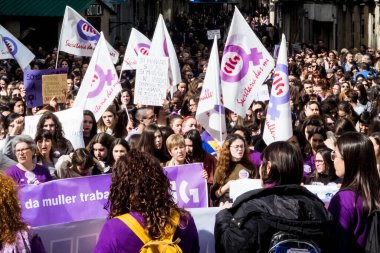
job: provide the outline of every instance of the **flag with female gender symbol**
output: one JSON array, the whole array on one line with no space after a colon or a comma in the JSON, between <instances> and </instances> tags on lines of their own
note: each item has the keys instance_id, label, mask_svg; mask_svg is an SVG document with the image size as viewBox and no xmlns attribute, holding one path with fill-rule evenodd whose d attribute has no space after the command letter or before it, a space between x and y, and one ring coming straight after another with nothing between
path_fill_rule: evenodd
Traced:
<instances>
[{"instance_id":1,"label":"flag with female gender symbol","mask_svg":"<svg viewBox=\"0 0 380 253\"><path fill-rule=\"evenodd\" d=\"M221 144L225 138L227 133L226 128L225 114L224 107L221 100L220 73L219 57L218 52L217 42L217 38L215 36L206 73L197 109L196 116L197 121L201 124L210 135Z\"/></svg>"},{"instance_id":2,"label":"flag with female gender symbol","mask_svg":"<svg viewBox=\"0 0 380 253\"><path fill-rule=\"evenodd\" d=\"M151 47L150 46L149 56L158 57L169 57L169 67L168 71L169 77L169 84L168 89L172 94L176 90L176 86L181 80L181 76L180 69L176 52L173 45L171 38L167 29L163 18L160 13L157 23L152 40Z\"/></svg>"},{"instance_id":3,"label":"flag with female gender symbol","mask_svg":"<svg viewBox=\"0 0 380 253\"><path fill-rule=\"evenodd\" d=\"M94 113L96 121L100 119L102 114L106 111L107 107L112 103L115 97L121 90L121 86L114 66L111 59L106 43L107 43L102 32L101 31L99 42L98 42L83 80L74 103L73 107L77 107L89 110Z\"/></svg>"},{"instance_id":4,"label":"flag with female gender symbol","mask_svg":"<svg viewBox=\"0 0 380 253\"><path fill-rule=\"evenodd\" d=\"M15 37L8 31L2 26L0 24L0 34L2 37L2 43L4 43L13 57L18 63L22 69L22 70L29 69L30 69L29 63L35 58L35 55L24 45Z\"/></svg>"},{"instance_id":5,"label":"flag with female gender symbol","mask_svg":"<svg viewBox=\"0 0 380 253\"><path fill-rule=\"evenodd\" d=\"M62 25L60 39L58 49L59 51L63 51L74 55L91 57L94 52L96 45L98 42L100 37L100 33L86 20L82 16L69 6L66 6L65 12ZM107 46L109 51L112 58L112 62L115 64L117 63L119 57L119 53L107 42Z\"/></svg>"},{"instance_id":6,"label":"flag with female gender symbol","mask_svg":"<svg viewBox=\"0 0 380 253\"><path fill-rule=\"evenodd\" d=\"M288 77L287 52L285 35L283 33L278 57L270 96L270 100L264 127L263 136L264 141L268 145L276 141L285 141L289 139L292 135L292 124L290 104L290 93Z\"/></svg>"},{"instance_id":7,"label":"flag with female gender symbol","mask_svg":"<svg viewBox=\"0 0 380 253\"><path fill-rule=\"evenodd\" d=\"M122 65L122 71L126 70L130 70L137 69L138 61L138 56L142 56L149 55L149 53L151 42L146 36L134 28L132 28L127 47L125 52L124 59Z\"/></svg>"},{"instance_id":8,"label":"flag with female gender symbol","mask_svg":"<svg viewBox=\"0 0 380 253\"><path fill-rule=\"evenodd\" d=\"M274 60L250 27L236 6L228 36L224 49L220 72L224 105L239 115L245 117L247 111L260 89L260 87L274 67Z\"/></svg>"},{"instance_id":9,"label":"flag with female gender symbol","mask_svg":"<svg viewBox=\"0 0 380 253\"><path fill-rule=\"evenodd\" d=\"M3 39L3 37L0 33L0 60L7 59L14 59L13 55L11 54L9 49L5 43Z\"/></svg>"}]
</instances>

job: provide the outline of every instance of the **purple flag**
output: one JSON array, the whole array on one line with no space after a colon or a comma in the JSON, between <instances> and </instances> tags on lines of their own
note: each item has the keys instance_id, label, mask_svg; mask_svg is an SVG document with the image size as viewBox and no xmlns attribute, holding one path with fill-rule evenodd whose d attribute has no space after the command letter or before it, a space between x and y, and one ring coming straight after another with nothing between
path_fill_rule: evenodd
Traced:
<instances>
[{"instance_id":1,"label":"purple flag","mask_svg":"<svg viewBox=\"0 0 380 253\"><path fill-rule=\"evenodd\" d=\"M61 74L67 74L68 70L67 68L59 68L57 69L52 69L32 70L28 70L24 71L24 87L26 91L26 98L25 98L27 105L28 109L37 106L43 106L42 89L42 75Z\"/></svg>"},{"instance_id":2,"label":"purple flag","mask_svg":"<svg viewBox=\"0 0 380 253\"><path fill-rule=\"evenodd\" d=\"M23 211L23 219L32 226L42 226L98 218L103 218L107 216L107 212L104 207L109 195L109 189L111 181L111 174L106 175L94 176L57 180L37 185L28 185L20 189L19 194Z\"/></svg>"},{"instance_id":3,"label":"purple flag","mask_svg":"<svg viewBox=\"0 0 380 253\"><path fill-rule=\"evenodd\" d=\"M201 163L193 163L195 164L190 164L164 168L171 183L172 188L174 192L174 197L180 207L191 208L208 207L207 184L206 180L202 178L203 164Z\"/></svg>"}]
</instances>

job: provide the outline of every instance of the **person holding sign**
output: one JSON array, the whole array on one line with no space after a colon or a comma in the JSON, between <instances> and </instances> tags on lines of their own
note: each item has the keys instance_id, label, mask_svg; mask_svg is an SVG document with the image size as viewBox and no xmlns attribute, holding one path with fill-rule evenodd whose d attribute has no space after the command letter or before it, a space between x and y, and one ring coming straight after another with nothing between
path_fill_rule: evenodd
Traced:
<instances>
[{"instance_id":1,"label":"person holding sign","mask_svg":"<svg viewBox=\"0 0 380 253\"><path fill-rule=\"evenodd\" d=\"M214 178L214 184L211 189L211 198L214 202L213 205L216 206L224 202L231 202L229 195L230 184L236 179L251 178L258 178L258 172L255 165L250 161L249 154L249 149L243 137L237 134L230 134L226 139L220 151L219 158L217 162L216 170Z\"/></svg>"},{"instance_id":2,"label":"person holding sign","mask_svg":"<svg viewBox=\"0 0 380 253\"><path fill-rule=\"evenodd\" d=\"M109 211L108 219L104 225L100 234L94 253L116 253L139 252L145 243L135 233L137 227L128 225L127 219L132 219L137 226L142 228L143 232L149 239L158 241L162 238L172 237L172 241L176 243L184 253L195 253L199 252L199 239L195 223L190 213L183 209L178 207L173 197L170 183L159 163L157 159L145 152L132 150L125 156L120 157L113 168L112 181L110 188L110 193L108 202L106 206Z\"/></svg>"}]
</instances>

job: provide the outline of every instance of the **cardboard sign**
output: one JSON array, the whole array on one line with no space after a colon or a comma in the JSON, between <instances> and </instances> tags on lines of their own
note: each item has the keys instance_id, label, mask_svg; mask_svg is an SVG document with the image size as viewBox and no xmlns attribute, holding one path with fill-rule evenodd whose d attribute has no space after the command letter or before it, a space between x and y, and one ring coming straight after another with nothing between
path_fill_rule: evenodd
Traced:
<instances>
[{"instance_id":1,"label":"cardboard sign","mask_svg":"<svg viewBox=\"0 0 380 253\"><path fill-rule=\"evenodd\" d=\"M221 38L220 30L218 29L216 30L208 30L207 33L208 40L213 40L216 34L218 40L219 39Z\"/></svg>"},{"instance_id":2,"label":"cardboard sign","mask_svg":"<svg viewBox=\"0 0 380 253\"><path fill-rule=\"evenodd\" d=\"M52 75L43 75L42 78L42 87L43 103L48 105L52 98L56 97L57 99L57 103L64 103L66 98L67 84L67 75L65 74L56 74Z\"/></svg>"},{"instance_id":3,"label":"cardboard sign","mask_svg":"<svg viewBox=\"0 0 380 253\"><path fill-rule=\"evenodd\" d=\"M151 57L147 56L141 57L141 55L138 59L138 63L136 75L135 95L134 100L134 105L139 103L143 105L162 106L163 100L165 99L168 86L169 82L168 71L168 57Z\"/></svg>"}]
</instances>

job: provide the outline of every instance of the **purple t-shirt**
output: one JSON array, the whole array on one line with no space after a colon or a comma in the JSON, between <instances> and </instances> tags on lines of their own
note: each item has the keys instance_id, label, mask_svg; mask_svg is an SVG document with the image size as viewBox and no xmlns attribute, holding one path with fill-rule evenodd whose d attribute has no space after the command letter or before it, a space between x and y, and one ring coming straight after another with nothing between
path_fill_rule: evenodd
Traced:
<instances>
[{"instance_id":1,"label":"purple t-shirt","mask_svg":"<svg viewBox=\"0 0 380 253\"><path fill-rule=\"evenodd\" d=\"M367 228L367 224L368 220L365 216L363 212L363 198L359 195L355 201L356 196L355 192L348 190L343 190L336 193L330 202L328 210L330 211L334 218L336 225L336 230L338 238L337 242L339 247L337 252L364 252Z\"/></svg>"},{"instance_id":2,"label":"purple t-shirt","mask_svg":"<svg viewBox=\"0 0 380 253\"><path fill-rule=\"evenodd\" d=\"M118 218L113 218L106 221L99 236L97 244L93 253L139 253L143 245L143 243L127 225ZM180 238L181 240L179 244L180 247L184 253L199 253L199 240L197 230L193 218L191 217L188 222L187 227L183 229L179 228L181 225L185 225L184 221L181 217L181 223L174 234L173 239ZM139 213L131 212L130 214L144 227L143 217Z\"/></svg>"},{"instance_id":3,"label":"purple t-shirt","mask_svg":"<svg viewBox=\"0 0 380 253\"><path fill-rule=\"evenodd\" d=\"M28 184L28 179L25 174L26 174L26 171L21 169L15 165L13 165L6 170L5 173L9 176L19 185L23 185ZM36 179L41 183L47 182L52 180L52 176L50 174L49 170L46 166L38 164L36 164L36 167L30 172L34 173Z\"/></svg>"}]
</instances>

